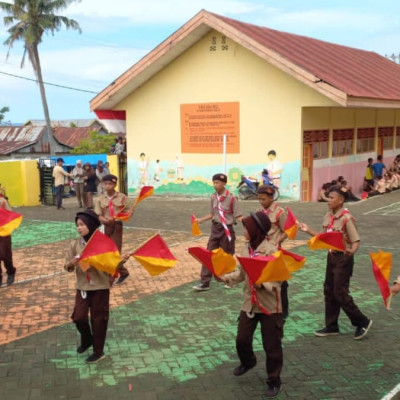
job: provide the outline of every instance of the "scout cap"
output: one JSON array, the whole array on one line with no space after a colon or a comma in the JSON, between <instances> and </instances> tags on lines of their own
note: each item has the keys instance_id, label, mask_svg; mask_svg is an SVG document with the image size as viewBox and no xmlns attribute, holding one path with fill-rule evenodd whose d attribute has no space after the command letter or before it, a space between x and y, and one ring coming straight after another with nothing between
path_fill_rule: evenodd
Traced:
<instances>
[{"instance_id":1,"label":"scout cap","mask_svg":"<svg viewBox=\"0 0 400 400\"><path fill-rule=\"evenodd\" d=\"M274 186L270 185L260 185L257 192L259 194L265 194L270 196L275 194L276 190Z\"/></svg>"},{"instance_id":2,"label":"scout cap","mask_svg":"<svg viewBox=\"0 0 400 400\"><path fill-rule=\"evenodd\" d=\"M226 183L227 183L227 176L225 174L219 173L220 174L215 174L212 178L213 181L218 180L216 181L220 181Z\"/></svg>"},{"instance_id":3,"label":"scout cap","mask_svg":"<svg viewBox=\"0 0 400 400\"><path fill-rule=\"evenodd\" d=\"M108 182L106 181L110 182L117 183L118 179L115 175L109 174L107 175L105 175L102 180L104 182Z\"/></svg>"}]
</instances>

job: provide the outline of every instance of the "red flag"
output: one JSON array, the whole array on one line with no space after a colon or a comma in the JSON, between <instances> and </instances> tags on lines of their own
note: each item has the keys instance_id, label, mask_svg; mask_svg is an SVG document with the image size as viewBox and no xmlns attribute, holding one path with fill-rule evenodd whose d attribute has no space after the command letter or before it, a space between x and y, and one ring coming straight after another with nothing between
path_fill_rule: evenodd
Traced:
<instances>
[{"instance_id":1,"label":"red flag","mask_svg":"<svg viewBox=\"0 0 400 400\"><path fill-rule=\"evenodd\" d=\"M386 307L388 307L388 299L390 295L389 282L392 263L392 254L381 250L377 253L369 253L371 258L373 271L374 275L379 287Z\"/></svg>"},{"instance_id":2,"label":"red flag","mask_svg":"<svg viewBox=\"0 0 400 400\"><path fill-rule=\"evenodd\" d=\"M134 208L137 204L138 203L146 198L151 196L154 192L154 187L150 186L143 186L141 189L141 190L133 205Z\"/></svg>"},{"instance_id":3,"label":"red flag","mask_svg":"<svg viewBox=\"0 0 400 400\"><path fill-rule=\"evenodd\" d=\"M289 239L295 239L297 232L297 219L289 207L286 207L287 211L287 218L284 226L284 230L287 235Z\"/></svg>"},{"instance_id":4,"label":"red flag","mask_svg":"<svg viewBox=\"0 0 400 400\"><path fill-rule=\"evenodd\" d=\"M188 252L197 260L201 263L215 276L219 276L234 271L236 267L236 262L234 256L225 252L222 248L219 248L211 251L201 247L192 247L188 248Z\"/></svg>"},{"instance_id":5,"label":"red flag","mask_svg":"<svg viewBox=\"0 0 400 400\"><path fill-rule=\"evenodd\" d=\"M176 264L177 260L170 251L168 247L160 235L157 233L151 237L136 249L130 254L148 271L151 276L155 276L160 274L168 269L172 267Z\"/></svg>"},{"instance_id":6,"label":"red flag","mask_svg":"<svg viewBox=\"0 0 400 400\"><path fill-rule=\"evenodd\" d=\"M121 257L115 243L107 236L99 231L95 231L95 232L87 243L79 259L79 264L83 271L86 271L89 267L93 267L97 269L105 272L111 275L114 275L118 266L121 261Z\"/></svg>"},{"instance_id":7,"label":"red flag","mask_svg":"<svg viewBox=\"0 0 400 400\"><path fill-rule=\"evenodd\" d=\"M122 221L129 221L129 218L130 220L132 214L128 212L119 212L113 217L116 219Z\"/></svg>"},{"instance_id":8,"label":"red flag","mask_svg":"<svg viewBox=\"0 0 400 400\"><path fill-rule=\"evenodd\" d=\"M196 216L195 218L194 214L191 214L191 232L193 236L198 236L202 234L202 232L199 226L199 224L196 220Z\"/></svg>"},{"instance_id":9,"label":"red flag","mask_svg":"<svg viewBox=\"0 0 400 400\"><path fill-rule=\"evenodd\" d=\"M312 250L325 249L345 252L346 249L344 243L343 236L342 232L333 231L333 232L320 233L313 237L308 241L309 248Z\"/></svg>"},{"instance_id":10,"label":"red flag","mask_svg":"<svg viewBox=\"0 0 400 400\"><path fill-rule=\"evenodd\" d=\"M21 214L11 211L5 209L1 207L0 208L0 236L4 237L5 236L10 236L14 230L18 228L23 218Z\"/></svg>"},{"instance_id":11,"label":"red flag","mask_svg":"<svg viewBox=\"0 0 400 400\"><path fill-rule=\"evenodd\" d=\"M282 252L278 251L272 255L267 256L245 257L236 256L252 283L257 285L265 282L284 281L288 280L291 276L289 271L285 264Z\"/></svg>"},{"instance_id":12,"label":"red flag","mask_svg":"<svg viewBox=\"0 0 400 400\"><path fill-rule=\"evenodd\" d=\"M306 258L303 256L298 255L290 252L281 248L280 250L282 253L285 264L288 269L291 273L296 271L302 268L306 262Z\"/></svg>"}]
</instances>

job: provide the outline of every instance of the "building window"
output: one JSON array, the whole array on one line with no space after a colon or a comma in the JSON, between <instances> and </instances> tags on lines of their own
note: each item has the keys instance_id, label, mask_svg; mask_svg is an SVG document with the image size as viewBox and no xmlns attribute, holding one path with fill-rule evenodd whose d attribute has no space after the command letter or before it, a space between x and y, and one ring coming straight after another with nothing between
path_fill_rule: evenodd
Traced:
<instances>
[{"instance_id":1,"label":"building window","mask_svg":"<svg viewBox=\"0 0 400 400\"><path fill-rule=\"evenodd\" d=\"M332 156L336 157L340 156L349 155L353 154L353 148L354 129L339 129L337 130L333 130Z\"/></svg>"},{"instance_id":2,"label":"building window","mask_svg":"<svg viewBox=\"0 0 400 400\"><path fill-rule=\"evenodd\" d=\"M329 130L314 130L312 131L304 131L303 136L303 140L304 144L312 144L313 148L313 159L317 159L328 158Z\"/></svg>"},{"instance_id":3,"label":"building window","mask_svg":"<svg viewBox=\"0 0 400 400\"><path fill-rule=\"evenodd\" d=\"M370 152L374 151L375 147L375 128L361 128L357 129L357 153L361 153Z\"/></svg>"},{"instance_id":4,"label":"building window","mask_svg":"<svg viewBox=\"0 0 400 400\"><path fill-rule=\"evenodd\" d=\"M393 149L394 129L394 127L379 127L378 130L378 136L379 138L383 138L383 148L384 150L388 150Z\"/></svg>"},{"instance_id":5,"label":"building window","mask_svg":"<svg viewBox=\"0 0 400 400\"><path fill-rule=\"evenodd\" d=\"M397 127L396 130L396 141L395 146L398 150L400 147L400 127Z\"/></svg>"}]
</instances>

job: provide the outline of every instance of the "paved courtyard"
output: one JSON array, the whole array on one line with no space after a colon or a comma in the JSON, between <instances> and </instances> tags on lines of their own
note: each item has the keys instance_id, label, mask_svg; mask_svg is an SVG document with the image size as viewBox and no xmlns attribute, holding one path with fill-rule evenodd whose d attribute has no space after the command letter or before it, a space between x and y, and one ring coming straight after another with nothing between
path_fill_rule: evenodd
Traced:
<instances>
[{"instance_id":1,"label":"paved courtyard","mask_svg":"<svg viewBox=\"0 0 400 400\"><path fill-rule=\"evenodd\" d=\"M70 321L74 299L74 274L68 274L62 268L65 251L70 240L76 237L74 217L78 209L73 198L65 200L66 211L58 211L53 207L17 208L24 216L23 224L13 235L14 260L18 271L15 285L0 287L0 399L68 399L209 400L262 399L265 385L265 358L258 330L255 337L258 366L238 379L231 374L238 363L235 350L236 322L242 299L241 288L227 289L214 281L209 292L195 293L191 288L198 278L200 266L186 251L187 246L206 246L209 224L202 224L203 236L194 239L190 234L190 213L201 216L208 212L208 199L163 197L154 197L140 203L132 220L125 225L124 250L132 249L158 230L179 262L174 268L157 277L152 277L133 259L127 262L131 275L123 285L111 289L111 314L105 351L108 358L96 365L85 365L86 355L77 355L78 336L75 327ZM386 399L395 397L386 395L400 383L400 340L400 297L392 300L392 311L386 311L373 275L368 252L381 250L393 252L392 278L400 273L400 259L398 239L400 215L400 191L348 205L357 220L362 240L356 263L351 289L357 304L375 322L365 340L353 341L353 329L345 316L341 317L341 336L329 338L315 338L312 331L323 326L323 284L326 252L310 252L306 243L308 237L299 232L297 240L287 242L285 246L307 257L306 266L294 275L290 282L290 316L285 324L283 390L279 399ZM298 218L318 230L327 204L303 203L282 203L290 206ZM245 215L257 208L257 201L241 201L240 205ZM242 230L238 224L237 231L239 238Z\"/></svg>"}]
</instances>

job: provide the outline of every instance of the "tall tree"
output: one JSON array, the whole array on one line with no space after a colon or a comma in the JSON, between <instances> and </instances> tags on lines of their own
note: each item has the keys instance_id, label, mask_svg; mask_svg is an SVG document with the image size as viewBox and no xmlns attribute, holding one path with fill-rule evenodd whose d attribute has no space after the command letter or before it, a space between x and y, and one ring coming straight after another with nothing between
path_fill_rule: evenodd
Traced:
<instances>
[{"instance_id":1,"label":"tall tree","mask_svg":"<svg viewBox=\"0 0 400 400\"><path fill-rule=\"evenodd\" d=\"M0 124L1 126L4 122L3 121L5 117L5 113L10 111L9 108L10 107L5 106L1 108L0 109Z\"/></svg>"},{"instance_id":2,"label":"tall tree","mask_svg":"<svg viewBox=\"0 0 400 400\"><path fill-rule=\"evenodd\" d=\"M12 3L0 1L0 9L8 15L4 17L4 25L7 26L13 25L8 29L9 36L4 43L9 47L8 55L13 44L17 41L23 41L25 46L21 64L21 69L24 65L26 53L27 54L34 70L39 87L46 123L48 139L50 146L50 155L54 156L56 143L53 134L42 75L38 47L42 40L43 33L49 32L53 35L64 26L68 29L74 29L81 32L80 26L75 20L55 14L66 8L72 3L81 0L14 0Z\"/></svg>"}]
</instances>

